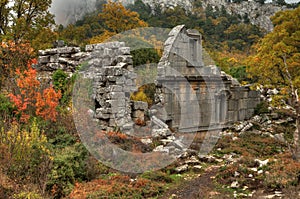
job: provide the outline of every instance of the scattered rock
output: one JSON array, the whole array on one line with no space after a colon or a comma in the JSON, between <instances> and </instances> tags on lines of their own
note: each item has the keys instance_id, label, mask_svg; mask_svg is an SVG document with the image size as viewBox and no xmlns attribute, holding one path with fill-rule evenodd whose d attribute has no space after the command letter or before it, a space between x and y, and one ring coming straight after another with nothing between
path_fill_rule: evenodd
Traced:
<instances>
[{"instance_id":1,"label":"scattered rock","mask_svg":"<svg viewBox=\"0 0 300 199\"><path fill-rule=\"evenodd\" d=\"M175 169L176 172L181 173L182 173L188 170L189 166L188 164L185 164L176 168Z\"/></svg>"},{"instance_id":2,"label":"scattered rock","mask_svg":"<svg viewBox=\"0 0 300 199\"><path fill-rule=\"evenodd\" d=\"M234 181L234 183L233 181L230 187L233 188L238 188L239 186L239 185L238 181Z\"/></svg>"},{"instance_id":3,"label":"scattered rock","mask_svg":"<svg viewBox=\"0 0 300 199\"><path fill-rule=\"evenodd\" d=\"M259 167L262 167L268 164L269 160L270 159L267 159L263 161L259 160L260 159L255 159L255 161L259 163Z\"/></svg>"}]
</instances>

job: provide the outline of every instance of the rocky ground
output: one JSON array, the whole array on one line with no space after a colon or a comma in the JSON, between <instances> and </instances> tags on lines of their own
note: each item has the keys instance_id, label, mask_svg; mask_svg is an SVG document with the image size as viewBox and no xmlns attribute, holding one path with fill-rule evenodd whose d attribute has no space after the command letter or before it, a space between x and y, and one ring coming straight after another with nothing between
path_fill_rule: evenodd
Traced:
<instances>
[{"instance_id":1,"label":"rocky ground","mask_svg":"<svg viewBox=\"0 0 300 199\"><path fill-rule=\"evenodd\" d=\"M293 111L291 107L286 106L281 109L273 110L269 107L261 107L263 110L261 114L255 116L249 120L237 123L230 128L220 133L220 138L214 149L210 154L205 156L193 155L181 160L179 165L175 169L176 172L183 173L193 171L194 174L192 179L188 179L178 186L166 192L162 199L171 198L252 198L300 198L300 164L294 160L290 152L289 147L292 142L292 135L295 128L294 124ZM197 169L202 170L200 174L194 171ZM197 142L202 142L200 138Z\"/></svg>"}]
</instances>

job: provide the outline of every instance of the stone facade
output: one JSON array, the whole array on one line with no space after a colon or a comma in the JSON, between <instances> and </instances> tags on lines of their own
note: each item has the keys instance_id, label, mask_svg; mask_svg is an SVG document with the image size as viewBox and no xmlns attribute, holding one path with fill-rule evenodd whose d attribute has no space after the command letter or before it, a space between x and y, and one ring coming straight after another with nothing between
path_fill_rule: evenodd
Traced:
<instances>
[{"instance_id":1,"label":"stone facade","mask_svg":"<svg viewBox=\"0 0 300 199\"><path fill-rule=\"evenodd\" d=\"M155 105L148 110L148 105L144 102L134 102L130 100L130 94L137 90L136 83L137 75L134 71L132 58L129 47L126 47L124 42L114 42L91 45L87 45L83 53L80 48L63 46L39 52L39 62L36 68L40 71L52 72L59 69L72 73L80 64L83 69L78 73L84 78L93 80L91 81L93 107L90 111L102 130L110 130L119 129L125 133L132 134L137 124L142 123L151 127L152 131L150 132L152 136L170 134L168 126L180 132L192 132L223 128L237 121L248 119L253 115L255 106L260 102L259 93L255 91L251 91L249 87L242 86L233 78L219 70L215 65L207 64L205 60L206 56L202 48L201 35L198 31L186 29L184 25L176 26L169 34L169 38L165 41L164 53L157 67L158 71Z\"/></svg>"},{"instance_id":2,"label":"stone facade","mask_svg":"<svg viewBox=\"0 0 300 199\"><path fill-rule=\"evenodd\" d=\"M202 53L201 37L200 33L194 30L187 30L184 25L175 27L170 33L169 37L165 43L164 53L158 65L158 85L157 94L162 95L157 99L164 99L156 103L161 103L166 109L167 114L166 122L172 127L184 132L189 131L194 129L195 125L198 125L198 130L216 129L226 127L234 122L249 119L254 113L254 109L260 101L260 96L258 91L251 91L249 87L242 86L234 79L220 70L214 65L206 65L204 62L204 53Z\"/></svg>"}]
</instances>

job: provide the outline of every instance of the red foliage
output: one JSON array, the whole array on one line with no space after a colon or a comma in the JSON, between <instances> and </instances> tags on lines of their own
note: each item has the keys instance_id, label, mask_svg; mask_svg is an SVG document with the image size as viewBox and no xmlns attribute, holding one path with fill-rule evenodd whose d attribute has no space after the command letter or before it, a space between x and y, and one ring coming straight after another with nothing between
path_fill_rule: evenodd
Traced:
<instances>
[{"instance_id":1,"label":"red foliage","mask_svg":"<svg viewBox=\"0 0 300 199\"><path fill-rule=\"evenodd\" d=\"M16 80L19 92L17 93L10 93L9 96L11 101L13 102L17 109L17 114L20 114L20 122L27 122L31 115L35 116L39 116L46 120L50 120L55 121L57 114L56 108L59 104L59 100L61 97L61 91L56 92L52 86L41 91L41 83L37 79L37 71L32 68L31 65L36 62L35 58L28 63L28 69L21 73L19 69L16 69L17 80Z\"/></svg>"}]
</instances>

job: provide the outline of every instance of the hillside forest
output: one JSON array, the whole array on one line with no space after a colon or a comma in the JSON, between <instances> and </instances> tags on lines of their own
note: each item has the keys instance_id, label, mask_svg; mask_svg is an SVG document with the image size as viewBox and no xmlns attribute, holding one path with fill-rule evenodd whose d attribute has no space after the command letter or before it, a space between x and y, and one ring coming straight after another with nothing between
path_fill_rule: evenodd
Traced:
<instances>
[{"instance_id":1,"label":"hillside forest","mask_svg":"<svg viewBox=\"0 0 300 199\"><path fill-rule=\"evenodd\" d=\"M201 0L193 0L193 10L188 11L179 6L163 9L158 4L152 7L139 0L125 7L120 3L111 1L97 0L94 11L86 14L79 20L65 26L55 23L53 14L48 11L51 5L51 0L16 0L12 2L8 0L0 0L0 198L32 199L61 198L188 198L182 187L194 194L192 198L257 198L275 193L284 198L300 198L300 108L299 104L300 80L300 8L296 3L288 9L277 12L271 19L274 26L273 31L268 32L263 28L251 24L248 16L229 14L223 6L221 9L211 6L203 8ZM67 46L75 46L84 49L85 45L100 43L122 32L142 27L172 28L183 23L188 28L197 30L202 34L203 46L218 67L235 78L243 85L250 85L253 90L259 89L267 100L258 105L255 112L257 120L252 120L252 126L243 131L237 127L240 123L231 128L222 130L222 135L212 152L205 157L192 156L183 158L163 169L139 174L122 173L106 166L93 157L82 143L74 125L72 114L72 91L77 71L71 77L61 69L53 72L50 83L39 78L39 72L31 66L37 65L38 51L53 47L54 41L63 40ZM162 42L154 34L149 40L142 37L134 41L150 47L132 52L134 67L142 64L157 63L162 55ZM110 139L128 149L136 148L131 138L116 129L116 132L107 132ZM131 97L135 100L145 101L152 105L151 87L143 87ZM201 143L204 134L198 133L195 142ZM284 1L277 0L276 5L287 5ZM182 165L190 166L182 170ZM202 191L198 191L200 186L204 187ZM257 1L263 5L265 1ZM154 147L160 143L153 143Z\"/></svg>"}]
</instances>

